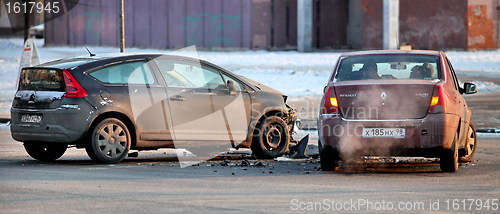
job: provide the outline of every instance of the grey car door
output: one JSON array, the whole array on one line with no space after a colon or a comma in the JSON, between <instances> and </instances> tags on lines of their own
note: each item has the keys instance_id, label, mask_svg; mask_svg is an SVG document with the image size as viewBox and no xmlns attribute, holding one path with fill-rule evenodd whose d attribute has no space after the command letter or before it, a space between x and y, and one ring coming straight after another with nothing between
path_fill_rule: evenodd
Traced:
<instances>
[{"instance_id":1,"label":"grey car door","mask_svg":"<svg viewBox=\"0 0 500 214\"><path fill-rule=\"evenodd\" d=\"M150 65L147 61L143 60L137 61L129 61L122 63L116 64L91 72L89 75L108 86L101 92L101 96L108 96L109 104L103 103L103 105L115 105L118 111L128 111L136 126L137 140L142 141L163 141L172 139L171 133L170 124L164 102L166 96L164 88L155 78Z\"/></svg>"},{"instance_id":2,"label":"grey car door","mask_svg":"<svg viewBox=\"0 0 500 214\"><path fill-rule=\"evenodd\" d=\"M198 62L162 59L155 59L161 73L167 85L167 99L169 106L173 127L175 140L182 141L219 141L230 142L234 145L246 139L248 132L248 127L250 111L250 98L241 83L237 82L237 89L236 93L230 93L226 84L230 77L226 76L224 78L217 69L208 66L202 65Z\"/></svg>"}]
</instances>

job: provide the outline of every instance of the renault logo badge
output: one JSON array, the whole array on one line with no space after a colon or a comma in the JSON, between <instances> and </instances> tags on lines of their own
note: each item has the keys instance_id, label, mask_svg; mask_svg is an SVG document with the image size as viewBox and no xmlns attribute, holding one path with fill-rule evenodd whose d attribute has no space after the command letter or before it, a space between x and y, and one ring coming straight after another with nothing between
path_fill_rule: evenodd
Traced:
<instances>
[{"instance_id":1,"label":"renault logo badge","mask_svg":"<svg viewBox=\"0 0 500 214\"><path fill-rule=\"evenodd\" d=\"M385 100L387 96L388 95L384 92L382 92L380 96L382 100Z\"/></svg>"}]
</instances>

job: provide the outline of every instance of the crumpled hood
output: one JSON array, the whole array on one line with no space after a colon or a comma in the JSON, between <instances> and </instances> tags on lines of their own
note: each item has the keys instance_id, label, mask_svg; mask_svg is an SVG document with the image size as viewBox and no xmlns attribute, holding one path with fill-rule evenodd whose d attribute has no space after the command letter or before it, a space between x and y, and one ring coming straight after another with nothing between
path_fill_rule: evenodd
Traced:
<instances>
[{"instance_id":1,"label":"crumpled hood","mask_svg":"<svg viewBox=\"0 0 500 214\"><path fill-rule=\"evenodd\" d=\"M276 94L278 94L283 96L287 96L287 95L275 89L263 84L253 80L245 77L243 76L238 76L243 79L250 84L260 89L260 90Z\"/></svg>"}]
</instances>

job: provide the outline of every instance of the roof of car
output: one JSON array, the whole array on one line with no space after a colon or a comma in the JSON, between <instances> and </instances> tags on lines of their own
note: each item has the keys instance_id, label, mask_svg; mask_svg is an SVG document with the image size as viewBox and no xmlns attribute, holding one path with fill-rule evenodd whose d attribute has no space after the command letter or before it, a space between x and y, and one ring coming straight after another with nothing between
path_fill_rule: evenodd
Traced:
<instances>
[{"instance_id":1,"label":"roof of car","mask_svg":"<svg viewBox=\"0 0 500 214\"><path fill-rule=\"evenodd\" d=\"M425 55L439 56L440 51L426 50L371 50L367 51L361 51L347 52L342 54L341 56L344 57L356 56L367 55L378 55L391 54L410 55L412 54Z\"/></svg>"},{"instance_id":2,"label":"roof of car","mask_svg":"<svg viewBox=\"0 0 500 214\"><path fill-rule=\"evenodd\" d=\"M123 60L131 59L129 57L139 58L144 57L170 57L179 60L184 60L199 61L209 65L216 68L221 69L227 72L227 70L219 66L214 64L198 58L181 55L166 54L156 53L101 53L94 56L87 55L83 56L59 59L48 62L38 65L29 68L41 68L45 67L61 69L67 69L90 63L95 62L102 60L118 58L124 57ZM228 72L233 76L237 77L246 84L253 90L259 89L261 88L256 88L257 82L256 84L248 79L244 77ZM265 88L261 83L258 87ZM189 52L183 54L189 54Z\"/></svg>"},{"instance_id":3,"label":"roof of car","mask_svg":"<svg viewBox=\"0 0 500 214\"><path fill-rule=\"evenodd\" d=\"M85 64L103 60L117 58L122 58L135 57L139 58L144 57L173 57L179 59L193 60L197 60L204 61L204 60L194 58L180 55L176 55L156 53L101 53L94 56L87 55L67 58L59 59L47 62L33 67L49 67L63 69L75 67Z\"/></svg>"}]
</instances>

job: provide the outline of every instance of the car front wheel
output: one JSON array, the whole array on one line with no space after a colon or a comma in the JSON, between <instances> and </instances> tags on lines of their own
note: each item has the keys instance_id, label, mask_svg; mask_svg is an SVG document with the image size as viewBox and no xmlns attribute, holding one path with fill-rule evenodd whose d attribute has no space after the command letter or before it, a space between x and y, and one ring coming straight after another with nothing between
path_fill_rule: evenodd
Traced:
<instances>
[{"instance_id":1,"label":"car front wheel","mask_svg":"<svg viewBox=\"0 0 500 214\"><path fill-rule=\"evenodd\" d=\"M43 161L53 161L59 158L64 154L67 149L67 145L65 144L51 144L40 142L25 142L24 145L26 152L32 157L38 160Z\"/></svg>"},{"instance_id":2,"label":"car front wheel","mask_svg":"<svg viewBox=\"0 0 500 214\"><path fill-rule=\"evenodd\" d=\"M286 150L288 146L290 137L288 129L286 124L282 118L275 116L271 116L264 119L257 128L256 133L253 140L251 148L253 153L257 158L261 158L266 159L275 158L283 154Z\"/></svg>"},{"instance_id":3,"label":"car front wheel","mask_svg":"<svg viewBox=\"0 0 500 214\"><path fill-rule=\"evenodd\" d=\"M86 145L86 150L89 157L95 161L103 163L116 163L122 161L127 155L130 148L131 143L131 139L129 131L126 125L121 121L115 118L109 118L100 122L93 130L90 143Z\"/></svg>"}]
</instances>

